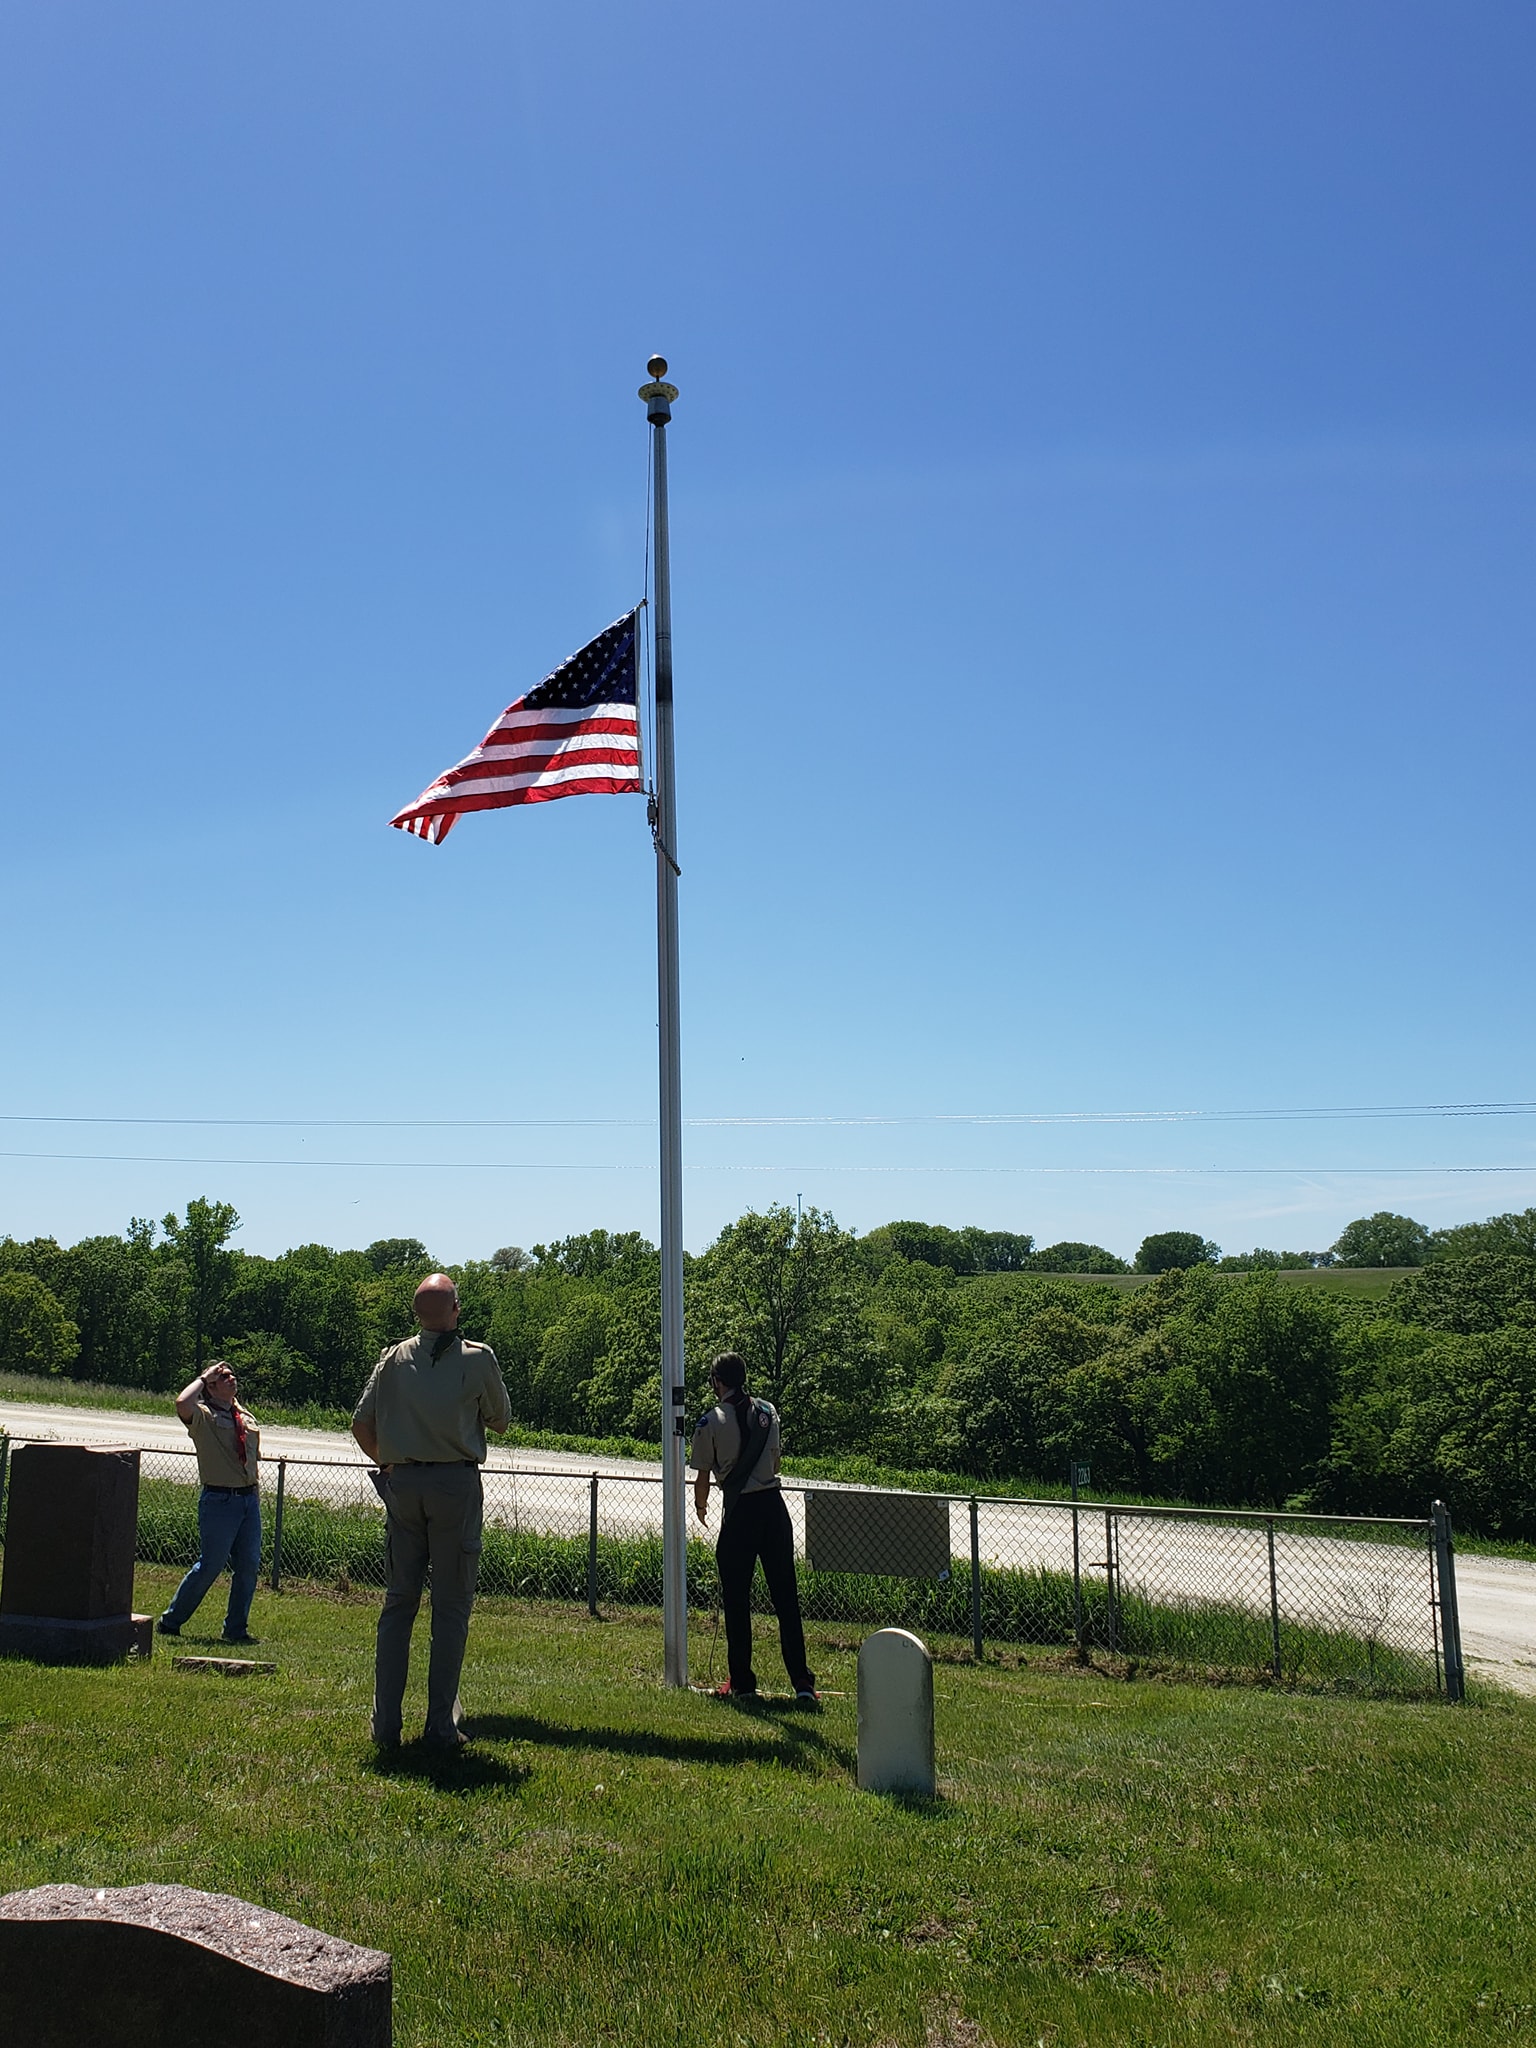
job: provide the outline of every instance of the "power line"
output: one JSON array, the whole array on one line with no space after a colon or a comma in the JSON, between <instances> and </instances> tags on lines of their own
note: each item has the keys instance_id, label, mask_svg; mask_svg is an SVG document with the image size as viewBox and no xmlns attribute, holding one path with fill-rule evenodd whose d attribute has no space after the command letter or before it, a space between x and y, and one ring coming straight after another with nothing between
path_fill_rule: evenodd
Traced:
<instances>
[{"instance_id":1,"label":"power line","mask_svg":"<svg viewBox=\"0 0 1536 2048\"><path fill-rule=\"evenodd\" d=\"M1041 1175L1162 1177L1203 1176L1335 1178L1340 1177L1400 1178L1441 1175L1536 1175L1536 1161L1525 1164L1393 1166L1365 1167L1303 1166L1069 1166L1030 1164L994 1166L940 1165L844 1165L822 1162L687 1164L690 1173L953 1176ZM363 1171L462 1172L466 1171L631 1173L655 1171L652 1163L478 1160L429 1161L424 1159L388 1160L145 1155L0 1151L0 1159L90 1163L170 1164L186 1166L310 1168Z\"/></svg>"},{"instance_id":2,"label":"power line","mask_svg":"<svg viewBox=\"0 0 1536 2048\"><path fill-rule=\"evenodd\" d=\"M1219 1122L1492 1117L1536 1115L1536 1102L1501 1102L1240 1109L1183 1109L1100 1111L969 1112L853 1115L816 1114L699 1116L684 1119L690 1128L841 1128L937 1126L1013 1126L1174 1124ZM284 1118L103 1116L39 1113L0 1113L0 1123L112 1127L271 1129L485 1129L654 1128L655 1119L628 1117L572 1117L525 1119Z\"/></svg>"}]
</instances>

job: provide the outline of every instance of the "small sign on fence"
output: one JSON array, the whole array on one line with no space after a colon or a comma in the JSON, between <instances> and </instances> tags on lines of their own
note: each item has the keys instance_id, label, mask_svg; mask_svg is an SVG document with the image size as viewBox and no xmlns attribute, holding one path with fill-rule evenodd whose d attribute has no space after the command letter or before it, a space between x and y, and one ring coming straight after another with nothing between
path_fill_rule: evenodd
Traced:
<instances>
[{"instance_id":1,"label":"small sign on fence","mask_svg":"<svg viewBox=\"0 0 1536 2048\"><path fill-rule=\"evenodd\" d=\"M950 1504L947 1498L900 1493L817 1488L808 1488L804 1495L807 1559L816 1571L895 1577L939 1579L951 1570Z\"/></svg>"}]
</instances>

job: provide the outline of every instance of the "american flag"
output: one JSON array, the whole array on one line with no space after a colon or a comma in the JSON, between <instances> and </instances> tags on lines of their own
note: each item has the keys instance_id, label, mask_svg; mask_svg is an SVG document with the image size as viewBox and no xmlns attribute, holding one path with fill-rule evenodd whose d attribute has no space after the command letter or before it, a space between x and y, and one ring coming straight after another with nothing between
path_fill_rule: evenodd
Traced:
<instances>
[{"instance_id":1,"label":"american flag","mask_svg":"<svg viewBox=\"0 0 1536 2048\"><path fill-rule=\"evenodd\" d=\"M440 845L462 813L575 795L629 793L642 791L637 713L637 610L617 620L503 712L481 743L390 820L392 825Z\"/></svg>"}]
</instances>

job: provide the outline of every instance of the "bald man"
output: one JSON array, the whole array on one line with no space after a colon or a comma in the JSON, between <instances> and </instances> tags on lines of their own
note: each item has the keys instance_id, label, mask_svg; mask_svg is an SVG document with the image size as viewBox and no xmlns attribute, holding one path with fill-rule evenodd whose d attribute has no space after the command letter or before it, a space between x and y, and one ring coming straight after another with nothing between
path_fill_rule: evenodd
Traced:
<instances>
[{"instance_id":1,"label":"bald man","mask_svg":"<svg viewBox=\"0 0 1536 2048\"><path fill-rule=\"evenodd\" d=\"M372 1739L383 1748L399 1744L412 1631L429 1567L431 1574L431 1637L425 1741L455 1751L465 1740L458 1690L480 1558L483 1504L480 1468L486 1458L486 1430L503 1431L510 1421L510 1401L493 1351L458 1336L459 1300L453 1278L439 1272L423 1280L412 1303L419 1332L382 1353L351 1419L354 1438L384 1474L388 1587L377 1630Z\"/></svg>"}]
</instances>

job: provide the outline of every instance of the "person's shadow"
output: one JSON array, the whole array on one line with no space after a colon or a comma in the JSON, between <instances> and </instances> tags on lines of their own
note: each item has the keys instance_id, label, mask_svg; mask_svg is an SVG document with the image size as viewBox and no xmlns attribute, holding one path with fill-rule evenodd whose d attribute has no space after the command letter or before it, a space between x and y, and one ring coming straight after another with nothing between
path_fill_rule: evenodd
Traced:
<instances>
[{"instance_id":1,"label":"person's shadow","mask_svg":"<svg viewBox=\"0 0 1536 2048\"><path fill-rule=\"evenodd\" d=\"M533 1715L487 1714L468 1717L464 1728L473 1740L520 1742L556 1749L597 1750L690 1763L735 1764L745 1762L774 1762L791 1769L813 1772L829 1762L850 1770L855 1766L853 1751L827 1737L812 1717L793 1707L776 1714L768 1703L749 1707L744 1700L731 1709L736 1725L712 1735L676 1735L654 1730L571 1725Z\"/></svg>"},{"instance_id":2,"label":"person's shadow","mask_svg":"<svg viewBox=\"0 0 1536 2048\"><path fill-rule=\"evenodd\" d=\"M429 1784L439 1791L460 1795L494 1789L513 1790L525 1783L531 1774L527 1767L478 1752L473 1747L456 1751L418 1740L387 1749L370 1749L367 1767L377 1776L388 1778L408 1778Z\"/></svg>"}]
</instances>

